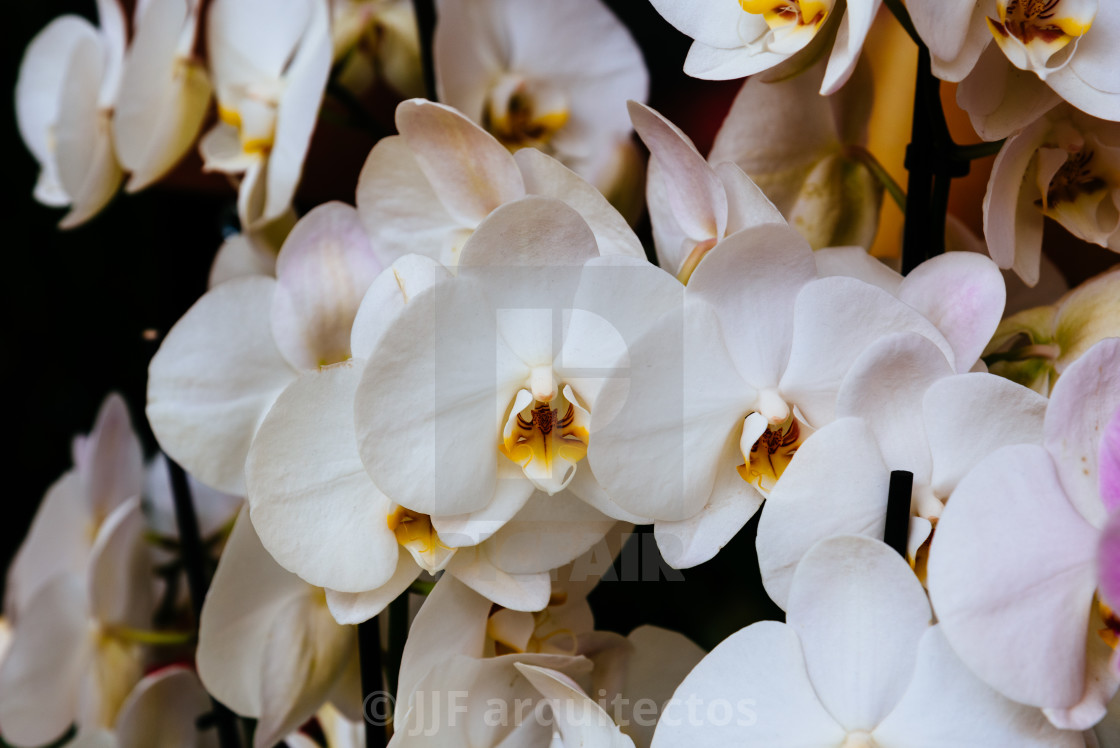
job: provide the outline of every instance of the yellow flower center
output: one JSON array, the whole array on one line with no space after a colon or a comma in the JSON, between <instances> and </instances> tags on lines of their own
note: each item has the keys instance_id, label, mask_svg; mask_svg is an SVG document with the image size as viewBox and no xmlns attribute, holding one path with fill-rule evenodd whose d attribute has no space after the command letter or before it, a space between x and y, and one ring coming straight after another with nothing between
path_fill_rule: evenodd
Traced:
<instances>
[{"instance_id":1,"label":"yellow flower center","mask_svg":"<svg viewBox=\"0 0 1120 748\"><path fill-rule=\"evenodd\" d=\"M831 4L817 0L739 0L740 6L745 12L762 16L771 29L778 29L793 25L803 27L819 28L827 18Z\"/></svg>"},{"instance_id":2,"label":"yellow flower center","mask_svg":"<svg viewBox=\"0 0 1120 748\"><path fill-rule=\"evenodd\" d=\"M441 569L447 564L456 549L443 543L434 528L428 515L413 511L401 506L396 506L387 517L387 525L394 534L399 545L406 549L421 567L432 573Z\"/></svg>"},{"instance_id":3,"label":"yellow flower center","mask_svg":"<svg viewBox=\"0 0 1120 748\"><path fill-rule=\"evenodd\" d=\"M507 75L500 79L491 91L482 114L482 126L511 151L526 147L546 149L553 137L568 122L567 96L560 91L544 84L535 84L519 76Z\"/></svg>"},{"instance_id":4,"label":"yellow flower center","mask_svg":"<svg viewBox=\"0 0 1120 748\"><path fill-rule=\"evenodd\" d=\"M521 466L526 476L540 490L551 495L564 489L574 476L577 463L586 456L589 437L588 414L575 400L571 389L568 385L561 390L534 386L534 393L524 389L518 391L506 420L499 451L507 457Z\"/></svg>"},{"instance_id":5,"label":"yellow flower center","mask_svg":"<svg viewBox=\"0 0 1120 748\"><path fill-rule=\"evenodd\" d=\"M1013 64L1022 69L1031 69L1044 74L1050 66L1055 55L1089 30L1095 17L1095 4L1066 0L997 0L997 18L987 18L988 26L995 39Z\"/></svg>"},{"instance_id":6,"label":"yellow flower center","mask_svg":"<svg viewBox=\"0 0 1120 748\"><path fill-rule=\"evenodd\" d=\"M805 438L807 430L791 412L784 422L776 425L770 425L744 454L744 464L738 466L737 470L743 479L760 490L765 495L772 490L791 461Z\"/></svg>"}]
</instances>

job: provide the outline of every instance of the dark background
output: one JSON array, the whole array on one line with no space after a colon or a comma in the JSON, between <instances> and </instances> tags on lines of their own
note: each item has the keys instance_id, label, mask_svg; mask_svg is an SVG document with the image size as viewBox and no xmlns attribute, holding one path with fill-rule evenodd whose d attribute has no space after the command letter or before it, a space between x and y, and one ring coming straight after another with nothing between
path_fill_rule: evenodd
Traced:
<instances>
[{"instance_id":1,"label":"dark background","mask_svg":"<svg viewBox=\"0 0 1120 748\"><path fill-rule=\"evenodd\" d=\"M201 175L199 158L192 153L170 178L138 195L121 194L95 219L67 233L55 228L65 211L42 207L31 196L39 167L21 143L15 124L13 94L19 62L30 39L54 17L68 12L94 18L94 0L10 3L5 12L1 89L5 102L1 118L5 170L4 273L0 274L3 328L3 395L7 400L4 479L8 482L0 518L0 570L7 567L47 487L71 465L70 437L89 431L103 396L114 390L124 395L150 455L156 446L142 418L147 364L158 343L144 339L146 329L161 336L204 291L209 266L224 232L233 226L235 190L222 176ZM688 633L707 648L751 621L780 614L761 593L753 551L753 521L714 562L684 572L685 581L653 585L651 581L604 582L592 598L601 626L625 632L642 623L656 623ZM608 3L633 31L645 53L652 80L651 103L690 134L705 153L740 82L711 83L687 79L680 70L690 41L668 26L645 0L617 0ZM358 172L374 140L370 135L321 120L296 205L304 211L329 198L352 202ZM1116 260L1115 256L1094 247L1068 275L1074 283ZM391 122L391 103L374 111L384 122ZM652 542L640 544L640 554L650 554ZM646 558L646 569L656 569L656 558Z\"/></svg>"}]
</instances>

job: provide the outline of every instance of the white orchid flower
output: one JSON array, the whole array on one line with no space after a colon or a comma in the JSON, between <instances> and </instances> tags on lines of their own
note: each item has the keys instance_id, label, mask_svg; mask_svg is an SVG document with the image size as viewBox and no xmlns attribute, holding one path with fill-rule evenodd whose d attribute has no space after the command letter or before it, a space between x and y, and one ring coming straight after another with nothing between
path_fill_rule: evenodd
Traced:
<instances>
[{"instance_id":1,"label":"white orchid flower","mask_svg":"<svg viewBox=\"0 0 1120 748\"><path fill-rule=\"evenodd\" d=\"M1120 124L1094 119L1063 105L1055 109L1009 139L996 159L984 203L985 236L993 259L1002 267L1011 268L1031 286L1038 281L1044 217L1052 218L1078 237L1120 253Z\"/></svg>"},{"instance_id":2,"label":"white orchid flower","mask_svg":"<svg viewBox=\"0 0 1120 748\"><path fill-rule=\"evenodd\" d=\"M88 729L111 728L124 701L141 676L143 663L137 633L149 630L154 607L153 573L138 496L117 506L103 524L93 548L86 574L62 573L43 584L21 613L9 651L0 668L0 733L5 741L20 746L40 746L59 738L72 723Z\"/></svg>"},{"instance_id":3,"label":"white orchid flower","mask_svg":"<svg viewBox=\"0 0 1120 748\"><path fill-rule=\"evenodd\" d=\"M1110 475L1110 455L1101 463L1101 440L1120 406L1120 339L1112 338L1100 342L1067 369L1054 389L1046 411L1042 445L1007 446L986 457L958 485L943 512L933 541L928 568L928 584L934 606L949 643L973 672L1003 694L1023 703L1044 707L1051 722L1063 728L1086 729L1101 719L1120 682L1120 672L1109 665L1120 624L1094 597L1100 584L1099 555L1109 549L1108 511L1115 496L1102 492L1101 478Z\"/></svg>"},{"instance_id":4,"label":"white orchid flower","mask_svg":"<svg viewBox=\"0 0 1120 748\"><path fill-rule=\"evenodd\" d=\"M511 150L531 147L543 149L607 194L619 150L627 148L631 130L623 101L646 99L649 79L641 52L627 29L600 0L570 0L564 4L526 3L515 0L438 0L433 49L438 98L481 125Z\"/></svg>"},{"instance_id":5,"label":"white orchid flower","mask_svg":"<svg viewBox=\"0 0 1120 748\"><path fill-rule=\"evenodd\" d=\"M721 239L747 227L764 223L784 223L785 219L746 174L733 163L721 163L715 168L703 158L687 136L659 113L640 103L631 100L628 105L634 127L651 153L647 176L647 198L659 264L686 284L700 261Z\"/></svg>"},{"instance_id":6,"label":"white orchid flower","mask_svg":"<svg viewBox=\"0 0 1120 748\"><path fill-rule=\"evenodd\" d=\"M832 94L845 83L855 67L881 0L850 0L846 6L834 0L716 0L701 7L686 0L652 0L652 4L665 19L680 31L695 40L684 63L684 72L696 78L719 80L747 77L773 68L806 49L815 40L824 44L830 44L827 36L834 32L835 38L820 89L822 95Z\"/></svg>"},{"instance_id":7,"label":"white orchid flower","mask_svg":"<svg viewBox=\"0 0 1120 748\"><path fill-rule=\"evenodd\" d=\"M76 15L65 15L54 20L33 39L23 56L16 86L16 110L18 127L23 140L42 168L33 195L42 204L70 208L59 226L70 229L88 220L109 202L123 177L114 150L110 122L120 83L125 44L125 18L117 0L97 0L100 28Z\"/></svg>"},{"instance_id":8,"label":"white orchid flower","mask_svg":"<svg viewBox=\"0 0 1120 748\"><path fill-rule=\"evenodd\" d=\"M200 717L212 710L210 699L194 672L179 665L160 669L141 679L122 705L113 731L102 730L80 731L74 739L66 744L70 748L149 748L153 746L181 748L218 748L217 734L213 729L199 729L197 722Z\"/></svg>"},{"instance_id":9,"label":"white orchid flower","mask_svg":"<svg viewBox=\"0 0 1120 748\"><path fill-rule=\"evenodd\" d=\"M815 249L828 246L855 245L870 247L877 232L883 188L864 163L871 109L868 93L872 88L870 65L865 62L856 67L851 80L827 99L816 94L824 74L823 62L792 78L769 82L758 76L745 80L717 134L707 161L714 165L730 162L741 168Z\"/></svg>"},{"instance_id":10,"label":"white orchid flower","mask_svg":"<svg viewBox=\"0 0 1120 748\"><path fill-rule=\"evenodd\" d=\"M498 207L531 194L560 200L576 210L587 221L603 254L621 254L644 259L643 247L625 221L596 189L561 163L534 149L523 149L512 155L491 135L452 108L423 100L408 100L396 107L396 122L400 135L384 138L372 149L361 173L357 193L357 207L378 257L386 266L409 252L428 256L453 269L463 245L480 223Z\"/></svg>"},{"instance_id":11,"label":"white orchid flower","mask_svg":"<svg viewBox=\"0 0 1120 748\"><path fill-rule=\"evenodd\" d=\"M247 510L240 515L221 558L202 611L197 658L200 678L217 699L239 714L258 719L253 744L258 748L268 748L302 725L329 701L352 719L361 719L362 708L356 629L336 623L328 609L324 590L310 585L278 565L263 548L249 520Z\"/></svg>"},{"instance_id":12,"label":"white orchid flower","mask_svg":"<svg viewBox=\"0 0 1120 748\"><path fill-rule=\"evenodd\" d=\"M839 383L863 350L883 336L898 332L914 332L932 340L954 367L970 368L989 334L1002 310L1002 281L992 264L973 255L964 263L986 263L995 281L982 273L956 291L949 280L962 278L955 262L919 273L891 292L852 277L818 277L814 254L801 236L786 225L766 224L738 232L720 242L698 266L684 291L684 304L628 347L631 366L627 392L604 390L602 408L619 413L592 434L588 460L606 491L624 510L655 519L658 543L668 563L681 569L710 559L755 513L808 433L832 420ZM974 329L971 315L956 317L953 298L975 313L983 309L985 322ZM947 338L930 319L935 319L951 332Z\"/></svg>"},{"instance_id":13,"label":"white orchid flower","mask_svg":"<svg viewBox=\"0 0 1120 748\"><path fill-rule=\"evenodd\" d=\"M211 93L210 83L204 67L194 54L202 0L149 0L136 6L135 33L124 61L119 93L113 114L113 144L123 169L132 173L126 187L129 192L140 190L162 177L184 156L197 137L208 109Z\"/></svg>"},{"instance_id":14,"label":"white orchid flower","mask_svg":"<svg viewBox=\"0 0 1120 748\"><path fill-rule=\"evenodd\" d=\"M983 458L1005 444L1041 444L1046 400L1037 393L1000 377L984 373L956 374L936 346L918 335L904 334L885 337L865 350L846 375L837 395L836 420L808 437L770 496L758 526L757 547L763 583L772 600L785 609L796 564L816 542L834 535L864 535L883 538L891 470L905 470L913 473L907 553L911 563L922 576L930 537L947 500L962 477Z\"/></svg>"},{"instance_id":15,"label":"white orchid flower","mask_svg":"<svg viewBox=\"0 0 1120 748\"><path fill-rule=\"evenodd\" d=\"M358 94L364 93L382 79L403 97L422 96L424 88L419 37L414 9L410 0L330 0L334 60L340 67L337 76L338 83Z\"/></svg>"},{"instance_id":16,"label":"white orchid flower","mask_svg":"<svg viewBox=\"0 0 1120 748\"><path fill-rule=\"evenodd\" d=\"M85 574L90 564L92 551L101 529L115 510L128 500L140 495L143 483L143 456L139 438L132 428L127 407L120 395L110 394L102 404L90 434L75 437L72 448L74 466L49 488L37 512L27 536L15 556L7 575L4 607L5 613L17 626L24 610L40 589L58 575L65 573Z\"/></svg>"},{"instance_id":17,"label":"white orchid flower","mask_svg":"<svg viewBox=\"0 0 1120 748\"><path fill-rule=\"evenodd\" d=\"M794 576L786 624L762 621L737 632L714 649L685 679L659 721L652 748L787 745L860 747L883 746L1039 746L1071 748L1085 744L1079 733L1054 730L1039 711L1008 700L982 683L953 655L940 625L930 625L932 616L924 591L904 560L885 544L863 536L840 536L820 542L803 559Z\"/></svg>"},{"instance_id":18,"label":"white orchid flower","mask_svg":"<svg viewBox=\"0 0 1120 748\"><path fill-rule=\"evenodd\" d=\"M164 451L201 481L228 494L245 495L244 464L255 432L277 396L304 371L350 359L350 328L364 294L382 269L352 207L330 202L309 212L291 233L277 259L277 277L254 276L227 281L210 290L174 325L152 361L149 377L147 416Z\"/></svg>"},{"instance_id":19,"label":"white orchid flower","mask_svg":"<svg viewBox=\"0 0 1120 748\"><path fill-rule=\"evenodd\" d=\"M1044 2L1005 0L983 3L972 0L912 0L906 5L918 33L930 49L934 74L947 81L960 81L970 74L992 84L986 109L999 100L1004 114L1024 125L1052 98L1045 95L1034 102L1004 86L1020 86L1022 77L1014 74L1012 67L1033 75L1071 105L1091 115L1112 121L1120 120L1120 87L1113 72L1120 61L1120 48L1114 43L1120 30L1112 4L1098 0L1048 0ZM994 42L1001 54L985 51Z\"/></svg>"},{"instance_id":20,"label":"white orchid flower","mask_svg":"<svg viewBox=\"0 0 1120 748\"><path fill-rule=\"evenodd\" d=\"M1007 318L1000 324L983 354L990 371L1048 395L1063 371L1099 341L1109 337L1120 337L1120 269L1114 268L1081 284L1067 293L1053 305L1028 309Z\"/></svg>"},{"instance_id":21,"label":"white orchid flower","mask_svg":"<svg viewBox=\"0 0 1120 748\"><path fill-rule=\"evenodd\" d=\"M200 148L206 169L244 175L239 186L238 211L243 228L252 228L280 217L288 209L294 194L317 118L331 63L331 42L327 0L285 0L280 4L266 0L215 0L207 12L207 43L211 72L221 121L201 139Z\"/></svg>"}]
</instances>

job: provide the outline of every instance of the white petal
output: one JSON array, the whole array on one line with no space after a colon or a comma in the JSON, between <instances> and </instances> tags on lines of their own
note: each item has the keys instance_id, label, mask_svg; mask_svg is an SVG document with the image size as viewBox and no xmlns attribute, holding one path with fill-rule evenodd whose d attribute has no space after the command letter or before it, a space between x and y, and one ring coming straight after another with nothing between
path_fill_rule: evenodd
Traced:
<instances>
[{"instance_id":1,"label":"white petal","mask_svg":"<svg viewBox=\"0 0 1120 748\"><path fill-rule=\"evenodd\" d=\"M396 570L392 578L380 587L373 590L356 593L349 593L326 589L326 599L329 610L340 624L357 624L367 621L380 613L410 587L420 574L422 570L407 550L402 547L399 552Z\"/></svg>"},{"instance_id":2,"label":"white petal","mask_svg":"<svg viewBox=\"0 0 1120 748\"><path fill-rule=\"evenodd\" d=\"M155 604L153 560L145 534L146 526L138 496L119 506L102 524L90 554L88 574L90 614L104 624L118 624L143 629L150 626Z\"/></svg>"},{"instance_id":3,"label":"white petal","mask_svg":"<svg viewBox=\"0 0 1120 748\"><path fill-rule=\"evenodd\" d=\"M756 542L762 579L767 593L779 606L786 608L795 569L805 553L819 541L838 534L861 534L876 538L883 537L890 474L880 455L874 434L862 419L845 418L828 425L807 438L771 493L760 519Z\"/></svg>"},{"instance_id":4,"label":"white petal","mask_svg":"<svg viewBox=\"0 0 1120 748\"><path fill-rule=\"evenodd\" d=\"M941 332L953 347L958 372L969 371L991 339L1002 316L1006 297L1005 283L997 267L986 257L970 252L950 252L923 262L906 276L899 290L899 298L925 315Z\"/></svg>"},{"instance_id":5,"label":"white petal","mask_svg":"<svg viewBox=\"0 0 1120 748\"><path fill-rule=\"evenodd\" d=\"M633 630L626 639L633 648L628 660L622 694L629 700L622 710L625 730L639 746L648 746L652 739L655 725L652 721L648 711L628 714L628 709L641 708L643 699L647 699L656 705L656 714L660 714L678 686L688 674L705 656L705 652L688 638L676 632L644 624Z\"/></svg>"},{"instance_id":6,"label":"white petal","mask_svg":"<svg viewBox=\"0 0 1120 748\"><path fill-rule=\"evenodd\" d=\"M290 206L318 117L320 105L330 68L332 52L326 3L319 0L313 0L310 4L309 21L294 55L285 72L285 84L276 111L275 137L269 155L266 201L262 216L265 221L278 217ZM280 13L281 9L271 8L261 10L264 15ZM259 28L252 38L259 39L262 32Z\"/></svg>"},{"instance_id":7,"label":"white petal","mask_svg":"<svg viewBox=\"0 0 1120 748\"><path fill-rule=\"evenodd\" d=\"M502 5L495 2L478 3L470 5L452 1L440 0L436 15L436 25L432 43L438 98L466 114L471 120L481 121L492 81L501 75L508 67L508 35L503 33Z\"/></svg>"},{"instance_id":8,"label":"white petal","mask_svg":"<svg viewBox=\"0 0 1120 748\"><path fill-rule=\"evenodd\" d=\"M843 276L853 277L880 288L897 297L903 278L898 273L873 256L862 246L822 248L814 251L813 255L820 277Z\"/></svg>"},{"instance_id":9,"label":"white petal","mask_svg":"<svg viewBox=\"0 0 1120 748\"><path fill-rule=\"evenodd\" d=\"M592 230L601 253L625 255L644 259L645 254L637 237L625 220L600 192L574 172L555 159L533 148L523 148L513 155L523 176L526 193L561 200L578 212Z\"/></svg>"},{"instance_id":10,"label":"white petal","mask_svg":"<svg viewBox=\"0 0 1120 748\"><path fill-rule=\"evenodd\" d=\"M0 667L0 719L3 723L2 736L9 742L27 746L44 745L60 737L77 715L77 689L92 656L93 639L89 626L84 581L76 575L61 575L45 585L26 608L7 654Z\"/></svg>"},{"instance_id":11,"label":"white petal","mask_svg":"<svg viewBox=\"0 0 1120 748\"><path fill-rule=\"evenodd\" d=\"M343 203L331 202L316 207L298 222L286 240L277 259L276 270L278 282L271 309L272 331L278 348L295 368L308 369L345 360L350 357L351 326L363 296L382 268L375 256L355 210Z\"/></svg>"},{"instance_id":12,"label":"white petal","mask_svg":"<svg viewBox=\"0 0 1120 748\"><path fill-rule=\"evenodd\" d=\"M794 628L775 622L763 621L742 630L725 640L697 665L679 686L658 722L651 748L669 748L686 745L696 748L723 748L730 744L747 747L790 748L809 746L839 745L845 740L845 731L827 712L818 698L809 679L800 642Z\"/></svg>"},{"instance_id":13,"label":"white petal","mask_svg":"<svg viewBox=\"0 0 1120 748\"><path fill-rule=\"evenodd\" d=\"M925 432L922 405L925 392L932 383L954 373L935 345L919 335L903 333L885 337L869 346L853 363L838 392L836 408L837 417L853 416L864 418L876 438L885 463L889 470L906 470L913 473L916 483L928 484L932 468L930 451Z\"/></svg>"},{"instance_id":14,"label":"white petal","mask_svg":"<svg viewBox=\"0 0 1120 748\"><path fill-rule=\"evenodd\" d=\"M690 48L684 64L684 73L693 77L708 80L726 80L747 77L769 69L788 59L790 55L764 51L752 54L741 46L733 49L718 48L696 41Z\"/></svg>"},{"instance_id":15,"label":"white petal","mask_svg":"<svg viewBox=\"0 0 1120 748\"><path fill-rule=\"evenodd\" d=\"M932 488L939 496L948 496L963 477L982 459L1002 446L1023 443L1041 444L1043 421L1047 400L1034 391L1003 378L983 373L970 373L941 379L931 385L925 394L923 405L925 428L933 460Z\"/></svg>"},{"instance_id":16,"label":"white petal","mask_svg":"<svg viewBox=\"0 0 1120 748\"><path fill-rule=\"evenodd\" d=\"M737 32L740 18L744 11L734 0L718 0L700 5L684 0L653 0L652 5L667 21L684 34L712 46L731 48L742 46L742 41Z\"/></svg>"},{"instance_id":17,"label":"white petal","mask_svg":"<svg viewBox=\"0 0 1120 748\"><path fill-rule=\"evenodd\" d=\"M524 184L514 158L498 141L458 112L446 106L413 98L397 107L396 120L398 129L446 209L461 223L468 226L476 225L503 203L520 198L525 194Z\"/></svg>"},{"instance_id":18,"label":"white petal","mask_svg":"<svg viewBox=\"0 0 1120 748\"><path fill-rule=\"evenodd\" d=\"M597 256L599 252L591 229L576 210L558 200L542 197L529 196L497 207L477 229L464 246L460 260L461 267L474 266L521 267L578 266Z\"/></svg>"},{"instance_id":19,"label":"white petal","mask_svg":"<svg viewBox=\"0 0 1120 748\"><path fill-rule=\"evenodd\" d=\"M438 260L449 267L457 264L458 250L477 222L460 220L452 215L440 200L435 187L422 169L416 156L401 136L390 136L379 141L370 152L360 174L357 191L358 210L374 249L384 266L407 254L416 253Z\"/></svg>"},{"instance_id":20,"label":"white petal","mask_svg":"<svg viewBox=\"0 0 1120 748\"><path fill-rule=\"evenodd\" d=\"M145 748L158 745L162 748L199 748L216 745L216 737L212 727L209 734L196 726L196 721L212 709L208 695L193 672L183 667L173 666L157 671L141 680L123 704L117 721L117 732L121 748Z\"/></svg>"},{"instance_id":21,"label":"white petal","mask_svg":"<svg viewBox=\"0 0 1120 748\"><path fill-rule=\"evenodd\" d=\"M392 511L391 503L374 485L359 459L352 413L354 394L362 372L360 359L305 373L283 392L264 421L251 449L246 467L247 496L254 523L264 545L281 565L313 584L345 592L360 592L380 587L393 576L398 556L398 543L386 520Z\"/></svg>"},{"instance_id":22,"label":"white petal","mask_svg":"<svg viewBox=\"0 0 1120 748\"><path fill-rule=\"evenodd\" d=\"M1008 697L1036 706L1067 707L1079 700L1083 687L1088 616L1095 587L1095 531L1067 500L1045 449L1031 445L1006 446L989 456L962 480L948 502L938 524L929 559L927 579L936 614L952 646L974 673Z\"/></svg>"},{"instance_id":23,"label":"white petal","mask_svg":"<svg viewBox=\"0 0 1120 748\"><path fill-rule=\"evenodd\" d=\"M1035 747L1073 748L1084 745L1078 733L1059 731L1046 722L1040 711L1008 700L989 688L966 668L949 646L940 627L935 625L925 632L919 644L913 680L905 689L897 707L872 733L876 744L890 748L918 744L932 748L980 748L996 745Z\"/></svg>"},{"instance_id":24,"label":"white petal","mask_svg":"<svg viewBox=\"0 0 1120 748\"><path fill-rule=\"evenodd\" d=\"M444 266L424 255L408 254L399 258L376 277L359 304L350 333L350 349L357 358L367 358L400 313L410 301L424 291L452 276Z\"/></svg>"},{"instance_id":25,"label":"white petal","mask_svg":"<svg viewBox=\"0 0 1120 748\"><path fill-rule=\"evenodd\" d=\"M502 607L522 611L537 611L546 607L551 593L551 584L548 572L525 574L509 574L496 567L487 556L487 549L484 545L459 549L448 564L446 572Z\"/></svg>"},{"instance_id":26,"label":"white petal","mask_svg":"<svg viewBox=\"0 0 1120 748\"><path fill-rule=\"evenodd\" d=\"M860 58L864 43L881 4L881 0L853 0L847 7L841 20L822 84L821 94L827 96L834 93L847 82Z\"/></svg>"},{"instance_id":27,"label":"white petal","mask_svg":"<svg viewBox=\"0 0 1120 748\"><path fill-rule=\"evenodd\" d=\"M744 229L766 223L785 223L784 219L776 207L757 185L738 165L728 162L723 162L716 165L715 170L724 186L728 202L727 235Z\"/></svg>"},{"instance_id":28,"label":"white petal","mask_svg":"<svg viewBox=\"0 0 1120 748\"><path fill-rule=\"evenodd\" d=\"M1120 407L1120 338L1108 338L1098 343L1065 370L1051 394L1044 425L1044 443L1054 460L1062 486L1070 500L1093 526L1101 527L1105 520L1105 508L1099 492L1099 443L1108 423Z\"/></svg>"},{"instance_id":29,"label":"white petal","mask_svg":"<svg viewBox=\"0 0 1120 748\"><path fill-rule=\"evenodd\" d=\"M793 330L793 309L799 290L817 275L810 248L795 230L783 224L763 224L742 231L723 240L705 256L689 281L688 293L707 300L716 310L730 354L743 378L757 389L777 386L788 357Z\"/></svg>"},{"instance_id":30,"label":"white petal","mask_svg":"<svg viewBox=\"0 0 1120 748\"><path fill-rule=\"evenodd\" d=\"M509 573L524 574L546 571L568 564L599 542L616 522L569 492L549 496L537 491L529 499L522 509L494 535L486 541L487 553L492 564Z\"/></svg>"},{"instance_id":31,"label":"white petal","mask_svg":"<svg viewBox=\"0 0 1120 748\"><path fill-rule=\"evenodd\" d=\"M1032 71L1021 70L1010 63L997 44L991 44L984 51L973 70L957 87L957 103L968 112L973 127L982 138L992 141L1007 137L1029 125L1061 101L1060 97Z\"/></svg>"},{"instance_id":32,"label":"white petal","mask_svg":"<svg viewBox=\"0 0 1120 748\"><path fill-rule=\"evenodd\" d=\"M781 385L782 392L799 407L813 425L825 424L833 418L835 395L843 377L860 353L877 340L892 333L915 332L933 341L952 364L952 349L935 327L919 313L880 289L853 278L829 277L807 284L798 296L795 311L793 343Z\"/></svg>"},{"instance_id":33,"label":"white petal","mask_svg":"<svg viewBox=\"0 0 1120 748\"><path fill-rule=\"evenodd\" d=\"M227 282L208 292L172 327L149 367L147 416L161 446L169 455L205 483L232 494L244 494L243 466L256 429L278 395L297 376L281 355L273 340L268 317L276 282L269 278L257 277Z\"/></svg>"},{"instance_id":34,"label":"white petal","mask_svg":"<svg viewBox=\"0 0 1120 748\"><path fill-rule=\"evenodd\" d=\"M521 511L535 491L533 484L525 479L521 466L511 460L503 460L498 463L496 489L491 502L480 510L459 515L439 515L432 518L432 524L442 540L451 547L476 545L489 539ZM533 568L532 572L542 571L542 568ZM545 568L561 565L565 561Z\"/></svg>"},{"instance_id":35,"label":"white petal","mask_svg":"<svg viewBox=\"0 0 1120 748\"><path fill-rule=\"evenodd\" d=\"M950 61L956 59L962 52L970 27L977 24L983 25L978 5L971 0L919 0L908 7L912 20L922 39L929 47L932 54L942 60Z\"/></svg>"},{"instance_id":36,"label":"white petal","mask_svg":"<svg viewBox=\"0 0 1120 748\"><path fill-rule=\"evenodd\" d=\"M1051 708L1042 710L1052 725L1064 730L1086 730L1101 722L1106 715L1109 703L1116 696L1120 680L1120 671L1117 667L1119 661L1115 651L1099 634L1106 626L1099 606L1095 606L1090 621L1089 638L1087 642L1085 687L1080 699L1069 708Z\"/></svg>"},{"instance_id":37,"label":"white petal","mask_svg":"<svg viewBox=\"0 0 1120 748\"><path fill-rule=\"evenodd\" d=\"M930 623L931 613L925 592L904 558L880 540L857 536L841 536L822 541L809 550L795 572L790 590L787 620L800 637L810 680L823 705L846 729L870 731L894 708L914 673L918 643Z\"/></svg>"},{"instance_id":38,"label":"white petal","mask_svg":"<svg viewBox=\"0 0 1120 748\"><path fill-rule=\"evenodd\" d=\"M208 289L227 281L244 276L275 276L276 255L264 250L250 238L243 234L235 234L226 239L220 247L213 262L208 280Z\"/></svg>"},{"instance_id":39,"label":"white petal","mask_svg":"<svg viewBox=\"0 0 1120 748\"><path fill-rule=\"evenodd\" d=\"M590 748L633 748L634 743L621 732L601 706L589 698L568 678L559 673L536 666L514 663L517 669L553 706L553 717L564 744L583 746Z\"/></svg>"},{"instance_id":40,"label":"white petal","mask_svg":"<svg viewBox=\"0 0 1120 748\"><path fill-rule=\"evenodd\" d=\"M127 405L119 394L113 393L106 398L100 409L93 429L87 438L80 442L82 447L75 447L74 461L83 482L91 509L95 517L104 518L125 500L139 494L143 481L143 456L139 438L133 429Z\"/></svg>"},{"instance_id":41,"label":"white petal","mask_svg":"<svg viewBox=\"0 0 1120 748\"><path fill-rule=\"evenodd\" d=\"M486 507L494 493L497 461L506 458L498 452L501 419L519 383L527 379L528 368L510 370L512 355L497 332L495 312L476 286L460 277L412 299L372 353L355 398L355 417L362 461L380 489L395 502L424 514L460 514Z\"/></svg>"}]
</instances>

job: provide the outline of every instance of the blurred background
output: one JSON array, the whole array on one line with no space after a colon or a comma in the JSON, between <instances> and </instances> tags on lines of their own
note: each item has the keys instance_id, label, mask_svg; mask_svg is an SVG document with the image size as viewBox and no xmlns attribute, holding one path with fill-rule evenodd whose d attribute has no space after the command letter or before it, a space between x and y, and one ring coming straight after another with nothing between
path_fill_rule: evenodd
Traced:
<instances>
[{"instance_id":1,"label":"blurred background","mask_svg":"<svg viewBox=\"0 0 1120 748\"><path fill-rule=\"evenodd\" d=\"M45 491L71 465L70 438L90 429L101 400L110 390L123 393L150 456L156 446L143 418L147 363L167 330L204 291L210 263L225 233L236 230L235 187L221 175L202 175L200 159L193 152L170 177L136 195L121 194L91 222L65 233L55 228L64 211L43 207L31 197L39 167L20 141L14 114L14 88L21 56L33 36L57 15L75 13L95 20L94 0L46 0L10 4L5 13L1 90L5 99L2 121L5 172L4 273L0 273L3 340L3 394L7 399L5 477L9 482L0 519L0 569L7 569ZM685 632L707 649L750 622L781 615L761 591L753 549L754 521L711 563L686 571L674 582L605 581L591 598L600 626L625 633L641 623L654 623ZM645 0L614 0L608 4L630 28L644 52L651 76L650 104L682 127L705 154L741 82L705 82L686 78L680 70L690 41L663 21ZM902 151L909 136L914 47L883 18L869 46L879 83L870 149L903 185ZM375 140L372 134L321 118L295 205L299 213L331 198L353 203L358 172ZM1117 255L1072 239L1059 226L1049 225L1044 248L1073 285L1115 263ZM978 231L989 159L975 163L970 177L954 184L952 211ZM901 215L888 200L876 253L897 254ZM658 561L651 536L644 544L636 537L622 567L656 570ZM955 110L951 86L942 87L956 141L975 142L965 117ZM393 100L372 103L370 116L391 128ZM648 244L646 219L638 228ZM716 611L698 619L693 610Z\"/></svg>"}]
</instances>

